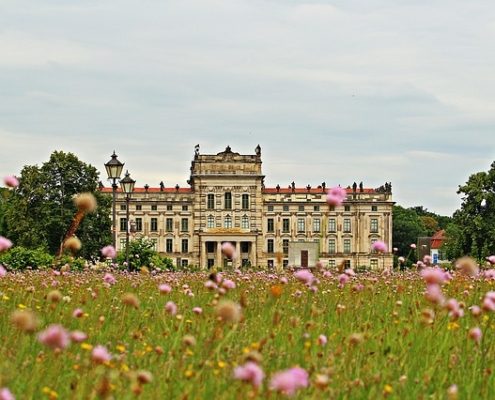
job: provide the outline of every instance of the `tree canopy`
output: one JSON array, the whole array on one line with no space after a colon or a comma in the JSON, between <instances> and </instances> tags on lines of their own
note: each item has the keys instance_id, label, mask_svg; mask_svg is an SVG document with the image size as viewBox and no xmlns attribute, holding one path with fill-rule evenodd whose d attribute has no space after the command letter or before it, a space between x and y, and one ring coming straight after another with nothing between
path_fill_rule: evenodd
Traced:
<instances>
[{"instance_id":1,"label":"tree canopy","mask_svg":"<svg viewBox=\"0 0 495 400\"><path fill-rule=\"evenodd\" d=\"M76 210L72 200L74 195L83 192L90 192L94 194L98 203L97 211L86 216L76 233L83 243L81 254L86 257L96 256L101 247L111 242L110 198L100 193L98 189L99 175L96 168L78 159L74 154L56 151L51 154L50 159L39 167L35 165L27 165L23 167L19 179L19 186L6 195L2 204L4 211L3 228L8 236L15 244L31 248L44 248L54 255L57 251L67 229L70 225Z\"/></svg>"}]
</instances>

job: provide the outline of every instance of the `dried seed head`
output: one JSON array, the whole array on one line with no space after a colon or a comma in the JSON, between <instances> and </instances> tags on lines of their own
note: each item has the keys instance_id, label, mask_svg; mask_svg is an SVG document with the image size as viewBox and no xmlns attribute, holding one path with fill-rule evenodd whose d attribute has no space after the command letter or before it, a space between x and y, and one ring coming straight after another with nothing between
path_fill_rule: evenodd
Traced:
<instances>
[{"instance_id":1,"label":"dried seed head","mask_svg":"<svg viewBox=\"0 0 495 400\"><path fill-rule=\"evenodd\" d=\"M64 248L67 249L73 253L78 251L81 249L82 245L81 241L77 238L77 237L73 236L69 238L64 242Z\"/></svg>"},{"instance_id":2,"label":"dried seed head","mask_svg":"<svg viewBox=\"0 0 495 400\"><path fill-rule=\"evenodd\" d=\"M97 206L97 202L93 194L88 192L84 193L81 193L75 196L74 199L74 203L78 209L78 210L83 212L86 213L90 213L95 211Z\"/></svg>"},{"instance_id":3,"label":"dried seed head","mask_svg":"<svg viewBox=\"0 0 495 400\"><path fill-rule=\"evenodd\" d=\"M11 321L15 327L24 332L31 333L35 332L39 324L38 318L36 316L32 311L28 310L20 311L22 310L17 310L12 313L11 317Z\"/></svg>"}]
</instances>

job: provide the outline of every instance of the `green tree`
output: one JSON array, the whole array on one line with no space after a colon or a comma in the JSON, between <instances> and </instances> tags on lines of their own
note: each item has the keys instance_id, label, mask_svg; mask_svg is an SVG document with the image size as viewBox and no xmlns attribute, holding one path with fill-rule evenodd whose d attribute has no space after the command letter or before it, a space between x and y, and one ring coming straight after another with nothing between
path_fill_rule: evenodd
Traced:
<instances>
[{"instance_id":1,"label":"green tree","mask_svg":"<svg viewBox=\"0 0 495 400\"><path fill-rule=\"evenodd\" d=\"M393 209L393 247L398 248L398 254L406 256L410 253L410 245L417 242L418 237L423 236L427 236L427 230L421 218L413 208L406 208L396 205ZM414 253L411 258L415 261Z\"/></svg>"},{"instance_id":2,"label":"green tree","mask_svg":"<svg viewBox=\"0 0 495 400\"><path fill-rule=\"evenodd\" d=\"M470 255L480 260L492 254L495 254L495 161L488 172L479 172L471 175L466 183L460 186L457 193L462 195L462 201L461 208L454 213L453 220L453 224L447 229L447 243L445 246L445 250L450 258L458 257L462 255Z\"/></svg>"},{"instance_id":3,"label":"green tree","mask_svg":"<svg viewBox=\"0 0 495 400\"><path fill-rule=\"evenodd\" d=\"M24 167L21 172L19 186L12 191L6 202L5 219L9 237L16 245L20 245L30 248L46 248L52 255L56 253L76 211L72 199L77 193L90 192L94 194L98 202L98 210L93 214L88 214L81 224L76 234L84 244L80 254L85 257L97 256L100 248L111 242L110 198L100 193L98 189L98 171L94 167L79 160L74 154L55 151L51 155L49 160L40 167L33 165Z\"/></svg>"}]
</instances>

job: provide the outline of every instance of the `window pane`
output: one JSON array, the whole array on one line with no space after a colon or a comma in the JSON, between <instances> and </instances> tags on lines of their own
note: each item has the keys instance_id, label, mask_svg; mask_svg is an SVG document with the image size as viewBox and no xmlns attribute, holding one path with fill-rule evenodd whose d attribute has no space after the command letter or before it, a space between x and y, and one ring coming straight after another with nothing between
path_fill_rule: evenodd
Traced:
<instances>
[{"instance_id":1,"label":"window pane","mask_svg":"<svg viewBox=\"0 0 495 400\"><path fill-rule=\"evenodd\" d=\"M288 233L290 230L290 219L286 218L284 218L283 221L283 231L284 233Z\"/></svg>"},{"instance_id":2,"label":"window pane","mask_svg":"<svg viewBox=\"0 0 495 400\"><path fill-rule=\"evenodd\" d=\"M151 218L151 231L156 231L158 230L157 225L158 227L158 219L156 218Z\"/></svg>"},{"instance_id":3,"label":"window pane","mask_svg":"<svg viewBox=\"0 0 495 400\"><path fill-rule=\"evenodd\" d=\"M329 250L328 252L332 254L336 253L336 240L334 239L330 239L329 242Z\"/></svg>"},{"instance_id":4,"label":"window pane","mask_svg":"<svg viewBox=\"0 0 495 400\"><path fill-rule=\"evenodd\" d=\"M171 218L167 218L166 221L166 231L168 232L172 232L173 230L173 219Z\"/></svg>"},{"instance_id":5,"label":"window pane","mask_svg":"<svg viewBox=\"0 0 495 400\"><path fill-rule=\"evenodd\" d=\"M320 224L320 219L314 219L313 222L313 232L320 232L320 228L321 222Z\"/></svg>"},{"instance_id":6,"label":"window pane","mask_svg":"<svg viewBox=\"0 0 495 400\"><path fill-rule=\"evenodd\" d=\"M242 209L246 210L249 209L249 195L247 194L243 194L242 197Z\"/></svg>"},{"instance_id":7,"label":"window pane","mask_svg":"<svg viewBox=\"0 0 495 400\"><path fill-rule=\"evenodd\" d=\"M224 208L227 209L232 209L232 196L231 192L226 192L224 196Z\"/></svg>"},{"instance_id":8,"label":"window pane","mask_svg":"<svg viewBox=\"0 0 495 400\"><path fill-rule=\"evenodd\" d=\"M214 228L215 224L214 218L211 214L209 217L208 215L207 223L207 227L210 228Z\"/></svg>"},{"instance_id":9,"label":"window pane","mask_svg":"<svg viewBox=\"0 0 495 400\"><path fill-rule=\"evenodd\" d=\"M208 194L207 197L207 208L210 209L214 209L214 203L215 201L214 194Z\"/></svg>"},{"instance_id":10,"label":"window pane","mask_svg":"<svg viewBox=\"0 0 495 400\"><path fill-rule=\"evenodd\" d=\"M304 218L299 218L298 221L298 232L305 232L305 222Z\"/></svg>"},{"instance_id":11,"label":"window pane","mask_svg":"<svg viewBox=\"0 0 495 400\"><path fill-rule=\"evenodd\" d=\"M274 232L274 220L272 218L268 218L270 219L267 219L267 231L270 232Z\"/></svg>"},{"instance_id":12,"label":"window pane","mask_svg":"<svg viewBox=\"0 0 495 400\"><path fill-rule=\"evenodd\" d=\"M136 218L136 231L142 231L142 218Z\"/></svg>"}]
</instances>

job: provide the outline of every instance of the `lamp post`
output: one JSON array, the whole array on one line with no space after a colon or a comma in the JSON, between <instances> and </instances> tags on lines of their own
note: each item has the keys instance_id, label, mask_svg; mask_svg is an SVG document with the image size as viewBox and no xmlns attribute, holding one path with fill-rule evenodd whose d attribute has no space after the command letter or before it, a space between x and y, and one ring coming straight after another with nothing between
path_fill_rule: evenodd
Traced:
<instances>
[{"instance_id":1,"label":"lamp post","mask_svg":"<svg viewBox=\"0 0 495 400\"><path fill-rule=\"evenodd\" d=\"M129 262L129 225L130 227L129 220L129 207L130 199L131 195L134 190L135 183L136 181L131 178L127 170L125 176L120 182L121 187L126 197L126 220L127 224L126 235L126 261L127 267Z\"/></svg>"},{"instance_id":2,"label":"lamp post","mask_svg":"<svg viewBox=\"0 0 495 400\"><path fill-rule=\"evenodd\" d=\"M117 183L120 179L124 164L119 161L114 151L111 157L111 160L104 164L108 175L108 179L112 181L112 192L113 196L112 205L112 214L113 218L112 222L113 226L113 232L112 237L113 243L113 247L116 248L116 192L118 187Z\"/></svg>"}]
</instances>

